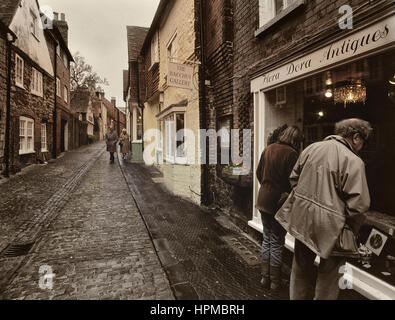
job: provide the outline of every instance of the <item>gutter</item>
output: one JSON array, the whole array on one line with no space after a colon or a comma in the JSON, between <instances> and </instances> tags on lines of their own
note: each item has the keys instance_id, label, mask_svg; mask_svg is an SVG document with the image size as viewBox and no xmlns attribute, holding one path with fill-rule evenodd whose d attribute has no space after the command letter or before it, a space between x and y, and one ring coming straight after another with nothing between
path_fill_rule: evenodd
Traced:
<instances>
[{"instance_id":1,"label":"gutter","mask_svg":"<svg viewBox=\"0 0 395 320\"><path fill-rule=\"evenodd\" d=\"M14 32L13 32L6 26L6 30L7 62L7 82L6 105L6 116L5 139L5 148L4 153L5 169L3 173L5 177L9 177L10 155L10 133L11 111L11 71L12 73L11 64L12 64L11 53L12 44L16 41L17 37Z\"/></svg>"}]
</instances>

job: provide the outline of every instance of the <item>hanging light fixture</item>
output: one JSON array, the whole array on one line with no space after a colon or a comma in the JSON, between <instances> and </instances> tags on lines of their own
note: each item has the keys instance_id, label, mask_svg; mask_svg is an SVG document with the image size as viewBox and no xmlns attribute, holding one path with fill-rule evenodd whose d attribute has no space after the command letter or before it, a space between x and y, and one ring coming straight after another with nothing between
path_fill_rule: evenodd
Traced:
<instances>
[{"instance_id":1,"label":"hanging light fixture","mask_svg":"<svg viewBox=\"0 0 395 320\"><path fill-rule=\"evenodd\" d=\"M359 80L355 82L354 81L350 83L334 89L334 99L335 103L344 103L344 107L346 108L347 104L350 103L365 103L366 101L366 86L362 84L362 80Z\"/></svg>"},{"instance_id":2,"label":"hanging light fixture","mask_svg":"<svg viewBox=\"0 0 395 320\"><path fill-rule=\"evenodd\" d=\"M333 97L333 92L331 88L328 88L325 93L325 97L329 99Z\"/></svg>"},{"instance_id":3,"label":"hanging light fixture","mask_svg":"<svg viewBox=\"0 0 395 320\"><path fill-rule=\"evenodd\" d=\"M389 82L391 85L395 85L395 73L393 76L389 81Z\"/></svg>"}]
</instances>

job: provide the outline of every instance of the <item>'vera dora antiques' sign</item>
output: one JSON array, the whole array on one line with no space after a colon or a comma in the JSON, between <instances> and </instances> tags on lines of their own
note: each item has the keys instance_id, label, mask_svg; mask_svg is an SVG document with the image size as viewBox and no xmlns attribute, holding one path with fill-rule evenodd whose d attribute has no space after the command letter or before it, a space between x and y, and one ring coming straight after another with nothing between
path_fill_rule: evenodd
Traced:
<instances>
[{"instance_id":1,"label":"'vera dora antiques' sign","mask_svg":"<svg viewBox=\"0 0 395 320\"><path fill-rule=\"evenodd\" d=\"M182 64L180 64L169 62L168 67L167 85L170 87L175 87L187 89L193 89L193 67Z\"/></svg>"},{"instance_id":2,"label":"'vera dora antiques' sign","mask_svg":"<svg viewBox=\"0 0 395 320\"><path fill-rule=\"evenodd\" d=\"M386 19L367 28L349 36L339 41L332 43L321 49L267 73L251 81L251 91L254 92L262 90L268 90L291 80L296 80L311 73L316 72L328 67L342 62L346 62L363 54L367 54L380 48L389 47L395 44L395 17L394 15Z\"/></svg>"}]
</instances>

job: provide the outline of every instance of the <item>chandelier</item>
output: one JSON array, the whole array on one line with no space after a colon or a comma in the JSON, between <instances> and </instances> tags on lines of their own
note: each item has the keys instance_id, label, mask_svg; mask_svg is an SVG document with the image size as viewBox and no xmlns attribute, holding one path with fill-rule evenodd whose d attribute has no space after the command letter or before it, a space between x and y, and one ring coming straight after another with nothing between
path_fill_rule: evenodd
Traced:
<instances>
[{"instance_id":1,"label":"chandelier","mask_svg":"<svg viewBox=\"0 0 395 320\"><path fill-rule=\"evenodd\" d=\"M362 84L362 81L358 80L358 81L338 87L334 89L334 101L336 104L339 103L344 103L344 107L346 108L348 103L364 103L365 105L366 99L366 86Z\"/></svg>"}]
</instances>

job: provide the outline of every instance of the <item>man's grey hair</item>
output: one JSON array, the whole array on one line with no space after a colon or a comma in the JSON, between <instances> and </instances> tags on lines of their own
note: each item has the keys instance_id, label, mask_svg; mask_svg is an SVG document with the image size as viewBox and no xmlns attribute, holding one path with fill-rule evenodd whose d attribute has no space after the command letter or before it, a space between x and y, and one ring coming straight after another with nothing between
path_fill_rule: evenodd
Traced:
<instances>
[{"instance_id":1,"label":"man's grey hair","mask_svg":"<svg viewBox=\"0 0 395 320\"><path fill-rule=\"evenodd\" d=\"M353 136L354 134L358 133L364 140L368 140L372 133L373 129L370 123L366 121L360 119L354 118L350 119L346 119L336 123L335 128L335 134L341 136L345 138L349 138Z\"/></svg>"}]
</instances>

